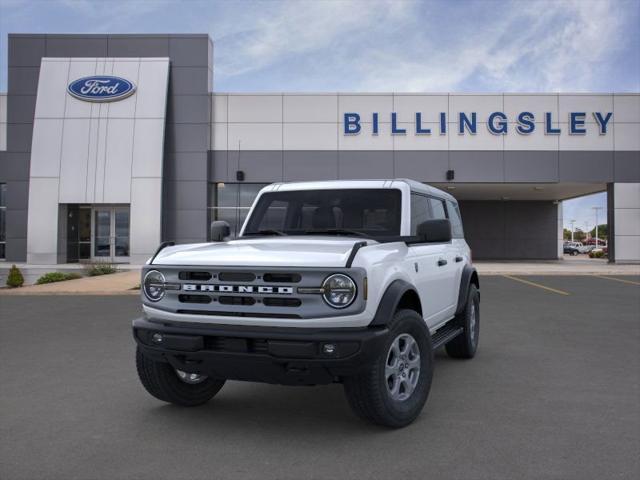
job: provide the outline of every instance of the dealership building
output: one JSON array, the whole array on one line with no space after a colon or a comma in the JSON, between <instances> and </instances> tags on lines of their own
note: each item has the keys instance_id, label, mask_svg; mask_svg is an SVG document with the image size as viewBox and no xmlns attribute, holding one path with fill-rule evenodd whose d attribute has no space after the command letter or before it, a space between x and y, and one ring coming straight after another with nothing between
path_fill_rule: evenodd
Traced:
<instances>
[{"instance_id":1,"label":"dealership building","mask_svg":"<svg viewBox=\"0 0 640 480\"><path fill-rule=\"evenodd\" d=\"M556 259L562 257L562 201L595 192L608 192L608 210L599 212L601 223L609 222L609 258L616 262L640 262L640 93L611 94L299 93L222 93L214 91L214 46L208 35L84 35L11 34L8 44L8 90L0 95L0 257L3 261L45 265L98 260L139 264L151 256L161 241L206 242L211 220L226 219L236 233L258 190L268 182L332 179L411 178L446 190L459 200L467 238L476 259Z\"/></svg>"}]
</instances>

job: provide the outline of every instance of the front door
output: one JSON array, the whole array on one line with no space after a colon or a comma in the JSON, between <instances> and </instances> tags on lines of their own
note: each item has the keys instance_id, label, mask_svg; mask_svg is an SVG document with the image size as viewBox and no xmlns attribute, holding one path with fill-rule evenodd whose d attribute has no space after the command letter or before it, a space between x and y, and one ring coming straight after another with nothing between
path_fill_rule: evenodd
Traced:
<instances>
[{"instance_id":1,"label":"front door","mask_svg":"<svg viewBox=\"0 0 640 480\"><path fill-rule=\"evenodd\" d=\"M115 206L93 207L93 231L92 254L93 260L118 263L124 263L129 261L129 232L130 222L129 207Z\"/></svg>"}]
</instances>

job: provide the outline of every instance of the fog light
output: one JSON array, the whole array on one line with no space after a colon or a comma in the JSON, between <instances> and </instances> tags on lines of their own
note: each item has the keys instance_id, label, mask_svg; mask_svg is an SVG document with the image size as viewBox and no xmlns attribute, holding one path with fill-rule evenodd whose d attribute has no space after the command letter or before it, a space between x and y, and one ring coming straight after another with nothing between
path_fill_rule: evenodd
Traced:
<instances>
[{"instance_id":1,"label":"fog light","mask_svg":"<svg viewBox=\"0 0 640 480\"><path fill-rule=\"evenodd\" d=\"M158 344L163 342L163 338L162 334L158 333L154 333L156 334L153 334L152 339L153 342Z\"/></svg>"},{"instance_id":2,"label":"fog light","mask_svg":"<svg viewBox=\"0 0 640 480\"><path fill-rule=\"evenodd\" d=\"M323 353L328 354L334 354L336 351L336 345L334 344L329 343L327 344L323 344Z\"/></svg>"}]
</instances>

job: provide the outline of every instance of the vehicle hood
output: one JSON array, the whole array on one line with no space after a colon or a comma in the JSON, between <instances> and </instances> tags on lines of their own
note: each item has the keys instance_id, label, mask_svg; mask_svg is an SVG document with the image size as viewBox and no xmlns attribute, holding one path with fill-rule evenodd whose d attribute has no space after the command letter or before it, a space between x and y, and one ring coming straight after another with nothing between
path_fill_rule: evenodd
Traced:
<instances>
[{"instance_id":1,"label":"vehicle hood","mask_svg":"<svg viewBox=\"0 0 640 480\"><path fill-rule=\"evenodd\" d=\"M268 266L301 267L344 267L354 244L365 240L361 238L316 236L294 237L271 237L266 237L234 240L226 242L179 245L167 247L161 251L153 261L153 265L228 266L253 266L257 267ZM377 243L369 239L367 243Z\"/></svg>"}]
</instances>

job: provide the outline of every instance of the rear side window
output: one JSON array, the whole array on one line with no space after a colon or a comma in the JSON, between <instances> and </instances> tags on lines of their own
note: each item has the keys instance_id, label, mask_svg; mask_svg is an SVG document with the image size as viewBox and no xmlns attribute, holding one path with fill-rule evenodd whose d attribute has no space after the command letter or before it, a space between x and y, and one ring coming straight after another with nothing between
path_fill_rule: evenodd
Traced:
<instances>
[{"instance_id":1,"label":"rear side window","mask_svg":"<svg viewBox=\"0 0 640 480\"><path fill-rule=\"evenodd\" d=\"M453 238L464 238L464 234L461 216L458 204L454 202L447 200L447 209L449 214L449 218L451 225Z\"/></svg>"}]
</instances>

